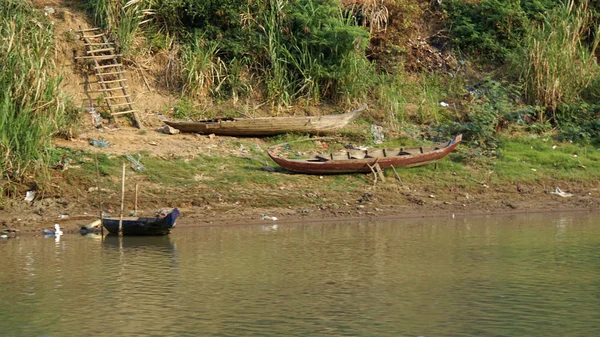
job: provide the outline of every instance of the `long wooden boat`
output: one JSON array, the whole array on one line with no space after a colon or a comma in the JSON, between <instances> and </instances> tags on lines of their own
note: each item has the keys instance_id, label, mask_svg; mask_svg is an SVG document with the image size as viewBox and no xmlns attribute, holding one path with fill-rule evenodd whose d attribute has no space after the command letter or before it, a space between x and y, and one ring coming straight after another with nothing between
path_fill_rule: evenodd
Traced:
<instances>
[{"instance_id":1,"label":"long wooden boat","mask_svg":"<svg viewBox=\"0 0 600 337\"><path fill-rule=\"evenodd\" d=\"M295 172L311 174L332 174L366 172L371 172L371 168L377 163L381 169L392 167L411 167L423 165L434 162L446 156L455 149L462 139L462 135L458 135L448 142L429 147L386 149L360 150L346 150L335 153L316 155L307 159L288 159L279 155L283 144L271 148L268 152L269 156L279 165L285 169Z\"/></svg>"},{"instance_id":2,"label":"long wooden boat","mask_svg":"<svg viewBox=\"0 0 600 337\"><path fill-rule=\"evenodd\" d=\"M362 111L367 107L364 105L355 110L342 114L333 115L313 116L277 117L241 118L227 118L206 120L194 122L188 121L165 121L164 123L182 132L186 132L232 136L243 136L247 137L258 136L271 136L284 133L292 133L325 134L335 132L348 124L359 116Z\"/></svg>"},{"instance_id":3,"label":"long wooden boat","mask_svg":"<svg viewBox=\"0 0 600 337\"><path fill-rule=\"evenodd\" d=\"M131 217L123 218L122 225L122 235L164 235L169 234L171 229L176 225L176 220L180 214L177 208L176 208L164 217L156 217L152 218L148 217L144 218L140 217ZM111 234L119 234L119 218L102 218L102 224Z\"/></svg>"}]
</instances>

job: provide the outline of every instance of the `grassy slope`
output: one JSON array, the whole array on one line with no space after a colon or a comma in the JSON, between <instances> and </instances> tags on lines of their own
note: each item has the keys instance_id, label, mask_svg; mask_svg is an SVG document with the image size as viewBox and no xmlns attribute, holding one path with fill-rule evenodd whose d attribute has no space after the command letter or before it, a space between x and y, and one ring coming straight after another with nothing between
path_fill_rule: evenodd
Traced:
<instances>
[{"instance_id":1,"label":"grassy slope","mask_svg":"<svg viewBox=\"0 0 600 337\"><path fill-rule=\"evenodd\" d=\"M531 193L528 198L547 198L556 187L585 196L598 188L600 169L595 164L600 158L600 152L592 148L585 149L569 143L557 144L539 139L504 140L501 146L502 157L496 158L474 157L471 149L463 145L454 153L434 165L397 170L402 180L398 182L392 169L386 171L387 181L373 186L372 174L317 176L288 173L277 167L263 150L277 141L221 137L219 148L223 155L204 153L192 158L155 156L150 153L142 153L144 171L128 170L128 195L131 196L135 183L142 185L141 208L176 206L198 210L209 205L229 211L241 205L246 210L274 207L297 209L311 208L326 209L348 206L354 207L366 192L377 196L376 204L380 206L407 206L424 200L429 208L442 205L451 209L469 201L467 195L476 196L482 204L467 212L491 210L512 210L516 201L523 199L523 209L541 206L532 200L527 207L527 198L517 191L517 183L524 193ZM71 168L60 173L63 189L81 190L79 194L86 195L85 189L95 186L95 169L93 152L68 149L58 149L56 160L64 154L70 159ZM126 156L100 154L99 159L99 170L102 175L101 186L111 191L102 198L113 212L118 208L118 194L121 163L127 161ZM505 200L509 206L497 208L500 200ZM275 167L274 173L264 169L267 166ZM93 203L96 196L87 194Z\"/></svg>"},{"instance_id":2,"label":"grassy slope","mask_svg":"<svg viewBox=\"0 0 600 337\"><path fill-rule=\"evenodd\" d=\"M263 149L282 140L295 140L297 135L263 140L223 138L218 148L229 150L222 155L214 152L201 152L193 158L181 157L159 157L152 153L142 152L145 172L128 172L128 196L132 195L135 181L141 185L140 208L148 210L164 206L178 206L199 214L219 214L226 216L237 214L237 210L256 211L274 207L289 209L292 213L304 210L322 211L352 215L364 215L378 208L385 209L386 214L396 213L413 214L444 212L473 212L495 210L525 210L535 208L572 208L598 206L595 198L600 170L595 164L600 158L598 150L592 147L583 147L568 143L556 144L550 140L527 138L504 139L500 141L498 156L489 158L478 155L478 148L461 145L457 151L437 164L399 171L402 181L395 181L393 171L386 171L387 181L374 187L371 174L362 174L319 177L286 173L277 168L274 173L261 169L267 165L274 165L264 152L255 146L258 141ZM85 151L58 148L53 151L51 165L57 164L64 154L72 167L64 171L52 170L53 178L50 188L41 197L55 197L69 201L80 212L96 213L97 196L87 190L97 185L94 155L89 148ZM103 202L109 211L114 212L118 209L120 168L125 156L100 154L99 169L102 177L100 186L109 190L102 195ZM426 117L421 122L435 118L443 92L427 100L431 92L443 88L444 84L428 85L436 81L426 79L421 82L423 86L403 87L405 93L414 98L422 97L417 113ZM342 133L348 142L364 142L367 138L365 131ZM564 200L546 193L556 187L575 193L575 197ZM365 128L380 117L369 113L358 124ZM373 195L366 210L358 207L366 194ZM19 199L30 186L18 186L15 196ZM402 145L415 145L419 141L403 139ZM39 211L35 203L28 211ZM523 192L517 191L517 183ZM411 88L417 91L410 95ZM243 147L245 152L236 151Z\"/></svg>"}]
</instances>

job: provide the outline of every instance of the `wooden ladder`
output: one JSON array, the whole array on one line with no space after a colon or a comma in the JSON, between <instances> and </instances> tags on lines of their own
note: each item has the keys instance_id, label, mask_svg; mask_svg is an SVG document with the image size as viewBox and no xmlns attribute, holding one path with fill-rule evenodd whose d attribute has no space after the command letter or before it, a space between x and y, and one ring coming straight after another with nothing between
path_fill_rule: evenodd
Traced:
<instances>
[{"instance_id":1,"label":"wooden ladder","mask_svg":"<svg viewBox=\"0 0 600 337\"><path fill-rule=\"evenodd\" d=\"M85 29L80 26L79 33L85 44L86 50L86 55L82 56L75 56L75 60L91 60L95 71L96 81L89 84L99 84L97 92L102 94L105 102L109 110L117 125L117 116L131 114L138 128L142 129L143 126L137 112L134 108L132 99L127 90L125 73L120 62L121 54L115 54L115 46L99 28L89 28Z\"/></svg>"}]
</instances>

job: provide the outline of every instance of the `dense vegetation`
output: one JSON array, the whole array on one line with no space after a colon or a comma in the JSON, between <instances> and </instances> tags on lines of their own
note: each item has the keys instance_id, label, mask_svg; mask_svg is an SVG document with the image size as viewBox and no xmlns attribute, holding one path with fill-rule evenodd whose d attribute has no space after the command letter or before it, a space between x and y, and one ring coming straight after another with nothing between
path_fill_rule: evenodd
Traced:
<instances>
[{"instance_id":1,"label":"dense vegetation","mask_svg":"<svg viewBox=\"0 0 600 337\"><path fill-rule=\"evenodd\" d=\"M597 98L599 69L597 59L599 12L600 6L595 2L567 0L563 2L547 0L484 0L479 3L464 2L459 0L443 1L443 8L449 19L448 26L456 47L467 53L480 64L504 71L495 73L494 77L511 83L513 99L505 100L501 109L497 109L498 100L493 99L485 102L483 108L477 107L479 117L487 115L486 121L497 127L504 121L511 123L517 121L532 130L541 131L558 127L558 137L576 141L594 141L598 130L598 112L600 107L595 104Z\"/></svg>"},{"instance_id":2,"label":"dense vegetation","mask_svg":"<svg viewBox=\"0 0 600 337\"><path fill-rule=\"evenodd\" d=\"M159 40L167 36L175 36L182 46L178 58L181 69L180 80L184 93L191 98L201 100L209 97L225 99L249 95L254 86L261 89L252 91L277 104L287 105L299 97L319 102L322 98L336 100L363 96L367 86L356 79L369 65L364 54L370 34L364 29L356 25L354 17L342 11L337 0L307 0L291 1L273 0L252 2L237 0L218 1L208 0L179 1L175 0L130 2L130 6L125 5L126 1L91 0L88 5L101 25L115 30L122 41L130 41L138 26L132 25L131 20L151 20L144 26L146 36Z\"/></svg>"},{"instance_id":3,"label":"dense vegetation","mask_svg":"<svg viewBox=\"0 0 600 337\"><path fill-rule=\"evenodd\" d=\"M166 36L182 44L178 56L179 72L175 74L186 97L199 101L212 101L250 99L268 101L275 105L285 106L302 102L343 104L368 100L373 101L380 118L394 127L407 121L431 133L465 132L480 145L493 145L497 131L507 125L518 125L539 131L561 126L561 137L590 141L596 130L596 107L593 103L597 93L598 64L596 54L599 5L588 1L518 0L487 0L475 1L449 0L434 2L400 0L379 2L361 1L344 1L346 7L337 0L266 0L249 2L238 0L168 0L128 1L88 0L89 7L99 23L117 32L122 41L131 41L133 34L146 37L148 48L155 48ZM425 14L425 9L439 13L445 20L445 27L456 55L481 67L485 82L465 76L464 68L415 75L402 70L390 73L371 60L382 58L369 43L387 27L390 36L399 31L406 35L405 41L390 38L398 50L409 49L407 27ZM457 101L458 112L440 109L439 101ZM417 109L406 110L406 103L417 104ZM465 94L470 94L471 100L463 100Z\"/></svg>"},{"instance_id":4,"label":"dense vegetation","mask_svg":"<svg viewBox=\"0 0 600 337\"><path fill-rule=\"evenodd\" d=\"M595 142L600 128L597 100L600 89L597 45L600 5L583 0L486 0L474 1L452 0L436 1L414 0L356 1L324 0L86 0L88 11L96 23L117 35L122 52L131 58L145 54L166 53L171 58L164 76L173 92L181 92L180 117L193 111L194 103L217 104L226 101L234 105L267 102L274 114L290 106L332 104L346 106L368 101L372 109L369 118L386 124L391 133L403 132L408 135L447 136L461 131L471 143L488 153L497 153L500 136L507 133L550 133L554 137L587 143ZM8 0L7 5L0 8L0 35L4 39L0 51L5 66L0 71L0 151L0 168L3 178L17 179L44 163L47 138L58 130L64 115L64 101L58 91L59 77L54 76L50 51L52 44L52 27L24 1ZM454 56L457 66L428 68L402 67L409 60L415 37L432 35L429 42ZM441 21L437 32L424 31L416 23L428 16ZM440 106L440 102L450 102L450 107Z\"/></svg>"},{"instance_id":5,"label":"dense vegetation","mask_svg":"<svg viewBox=\"0 0 600 337\"><path fill-rule=\"evenodd\" d=\"M0 75L0 192L12 181L18 181L31 174L43 172L49 158L50 138L64 121L65 100L59 92L60 77L56 72L53 59L53 39L52 24L34 11L28 3L17 0L7 0L0 7L0 60L1 66Z\"/></svg>"}]
</instances>

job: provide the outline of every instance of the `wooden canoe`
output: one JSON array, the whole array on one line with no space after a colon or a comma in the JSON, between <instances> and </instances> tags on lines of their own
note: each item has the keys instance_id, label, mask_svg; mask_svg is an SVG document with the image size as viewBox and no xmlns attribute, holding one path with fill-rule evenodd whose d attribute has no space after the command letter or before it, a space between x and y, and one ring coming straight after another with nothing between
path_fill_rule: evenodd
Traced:
<instances>
[{"instance_id":1,"label":"wooden canoe","mask_svg":"<svg viewBox=\"0 0 600 337\"><path fill-rule=\"evenodd\" d=\"M297 133L320 134L334 133L354 120L366 108L366 104L357 109L347 113L335 115L313 116L278 117L242 118L214 119L194 122L188 121L165 121L164 123L183 132L190 132L194 133L249 137L258 136L271 136L284 133Z\"/></svg>"},{"instance_id":2,"label":"wooden canoe","mask_svg":"<svg viewBox=\"0 0 600 337\"><path fill-rule=\"evenodd\" d=\"M176 207L173 211L164 217L144 218L139 217L127 218L123 218L122 225L122 235L164 235L169 234L171 229L175 226L176 220L180 214L180 213ZM112 234L119 234L119 218L102 218L102 225Z\"/></svg>"},{"instance_id":3,"label":"wooden canoe","mask_svg":"<svg viewBox=\"0 0 600 337\"><path fill-rule=\"evenodd\" d=\"M358 150L346 150L338 152L321 155L316 155L307 159L287 159L280 156L279 154L281 147L286 144L279 145L272 148L268 151L269 156L279 165L287 170L295 172L311 174L329 174L371 172L371 168L377 163L382 169L392 167L411 167L423 165L434 162L446 156L455 149L462 139L462 135L458 135L448 142L429 147L386 149Z\"/></svg>"}]
</instances>

